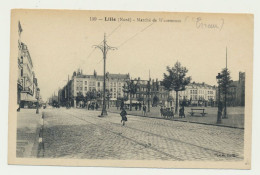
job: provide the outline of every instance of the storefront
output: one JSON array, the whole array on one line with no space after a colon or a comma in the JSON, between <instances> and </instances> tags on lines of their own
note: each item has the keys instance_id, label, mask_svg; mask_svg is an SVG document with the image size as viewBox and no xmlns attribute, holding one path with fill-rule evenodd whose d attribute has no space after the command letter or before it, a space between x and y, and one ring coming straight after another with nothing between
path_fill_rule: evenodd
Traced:
<instances>
[{"instance_id":1,"label":"storefront","mask_svg":"<svg viewBox=\"0 0 260 175\"><path fill-rule=\"evenodd\" d=\"M36 108L37 101L34 97L27 93L20 93L21 97L20 95L21 98L20 105L21 108Z\"/></svg>"}]
</instances>

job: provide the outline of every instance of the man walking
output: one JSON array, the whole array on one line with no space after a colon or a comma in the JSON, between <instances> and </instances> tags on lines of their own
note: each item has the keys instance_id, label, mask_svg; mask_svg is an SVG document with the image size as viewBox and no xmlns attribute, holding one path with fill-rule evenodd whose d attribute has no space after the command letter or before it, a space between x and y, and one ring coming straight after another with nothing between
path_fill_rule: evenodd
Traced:
<instances>
[{"instance_id":1,"label":"man walking","mask_svg":"<svg viewBox=\"0 0 260 175\"><path fill-rule=\"evenodd\" d=\"M121 120L121 124L123 121L123 125L124 127L126 120L127 122L127 117L126 116L127 114L124 108L122 108L122 110L120 114L122 118Z\"/></svg>"}]
</instances>

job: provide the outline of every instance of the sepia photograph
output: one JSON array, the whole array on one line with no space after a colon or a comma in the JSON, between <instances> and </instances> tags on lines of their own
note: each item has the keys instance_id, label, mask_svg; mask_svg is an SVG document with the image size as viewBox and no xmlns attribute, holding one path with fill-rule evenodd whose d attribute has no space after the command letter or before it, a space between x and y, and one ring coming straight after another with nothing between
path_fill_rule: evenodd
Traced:
<instances>
[{"instance_id":1,"label":"sepia photograph","mask_svg":"<svg viewBox=\"0 0 260 175\"><path fill-rule=\"evenodd\" d=\"M153 12L65 10L45 10L13 9L11 13L9 111L8 164L40 165L89 166L170 168L218 168L251 169L251 145L253 81L253 46L254 16L250 14Z\"/></svg>"}]
</instances>

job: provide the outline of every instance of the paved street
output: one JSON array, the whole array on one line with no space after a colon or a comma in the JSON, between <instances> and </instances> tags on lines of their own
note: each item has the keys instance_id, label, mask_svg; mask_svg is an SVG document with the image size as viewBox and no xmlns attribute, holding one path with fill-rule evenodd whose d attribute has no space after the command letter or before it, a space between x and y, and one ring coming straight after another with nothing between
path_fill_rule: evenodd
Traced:
<instances>
[{"instance_id":1,"label":"paved street","mask_svg":"<svg viewBox=\"0 0 260 175\"><path fill-rule=\"evenodd\" d=\"M44 110L45 117L44 122L43 136L44 148L41 152L44 152L44 157L53 158L107 159L136 160L212 160L239 160L243 159L243 141L244 129L229 128L174 121L154 119L155 118L146 118L135 116L128 116L128 120L125 127L120 124L121 117L117 114L111 113L105 118L99 118L100 111L88 111L85 109L67 109L61 108L59 109L48 109ZM37 156L42 158L42 155Z\"/></svg>"}]
</instances>

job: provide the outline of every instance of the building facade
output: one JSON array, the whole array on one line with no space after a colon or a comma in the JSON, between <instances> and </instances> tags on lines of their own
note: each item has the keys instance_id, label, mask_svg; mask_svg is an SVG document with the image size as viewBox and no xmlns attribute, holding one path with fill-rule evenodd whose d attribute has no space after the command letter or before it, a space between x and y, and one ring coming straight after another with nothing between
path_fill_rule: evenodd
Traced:
<instances>
[{"instance_id":1,"label":"building facade","mask_svg":"<svg viewBox=\"0 0 260 175\"><path fill-rule=\"evenodd\" d=\"M180 91L178 92L179 98L180 103L184 102L187 104L185 105L198 106L215 106L217 98L216 99L217 92L216 94L217 88L216 86L212 86L204 83L197 83L193 82L186 86L186 88L184 91ZM172 90L170 94L173 96L175 102L176 96L176 92Z\"/></svg>"},{"instance_id":2,"label":"building facade","mask_svg":"<svg viewBox=\"0 0 260 175\"><path fill-rule=\"evenodd\" d=\"M81 95L86 98L88 92L92 92L97 96L95 100L95 102L99 103L101 105L103 97L103 87L104 81L103 76L97 75L96 71L94 71L93 75L83 75L82 70L78 70L78 71L73 73L73 74L70 81L69 79L68 82L63 88L59 90L59 99L60 103L70 102L69 103L74 107L78 106L81 102L77 100L77 97ZM128 80L129 80L129 74L111 74L107 73L106 78L106 88L107 100L111 106L115 106L118 98L122 98L124 94L123 92L123 88Z\"/></svg>"},{"instance_id":3,"label":"building facade","mask_svg":"<svg viewBox=\"0 0 260 175\"><path fill-rule=\"evenodd\" d=\"M128 93L127 94L129 100L131 94L132 101L134 103L141 103L147 105L153 106L162 105L168 105L169 101L169 91L165 89L160 80L159 82L158 79L154 80L141 80L140 78L136 78L138 79L131 80L136 86L136 93L135 93L132 94Z\"/></svg>"},{"instance_id":4,"label":"building facade","mask_svg":"<svg viewBox=\"0 0 260 175\"><path fill-rule=\"evenodd\" d=\"M18 36L19 34L18 41L18 66L17 91L17 103L19 107L26 108L31 106L35 103L37 102L36 91L39 90L37 79L33 70L33 64L29 50L26 44L21 41L21 37L22 29L20 22L18 22Z\"/></svg>"},{"instance_id":5,"label":"building facade","mask_svg":"<svg viewBox=\"0 0 260 175\"><path fill-rule=\"evenodd\" d=\"M230 106L244 106L245 104L245 72L239 72L239 80L235 81L232 82L229 89L228 88L227 99L227 105Z\"/></svg>"},{"instance_id":6,"label":"building facade","mask_svg":"<svg viewBox=\"0 0 260 175\"><path fill-rule=\"evenodd\" d=\"M17 72L18 70L17 74L17 78L18 76L17 81L17 103L20 107L21 97L21 92L23 89L23 60L22 51L21 38L22 28L19 20L18 25L18 58L17 63L18 67Z\"/></svg>"}]
</instances>

